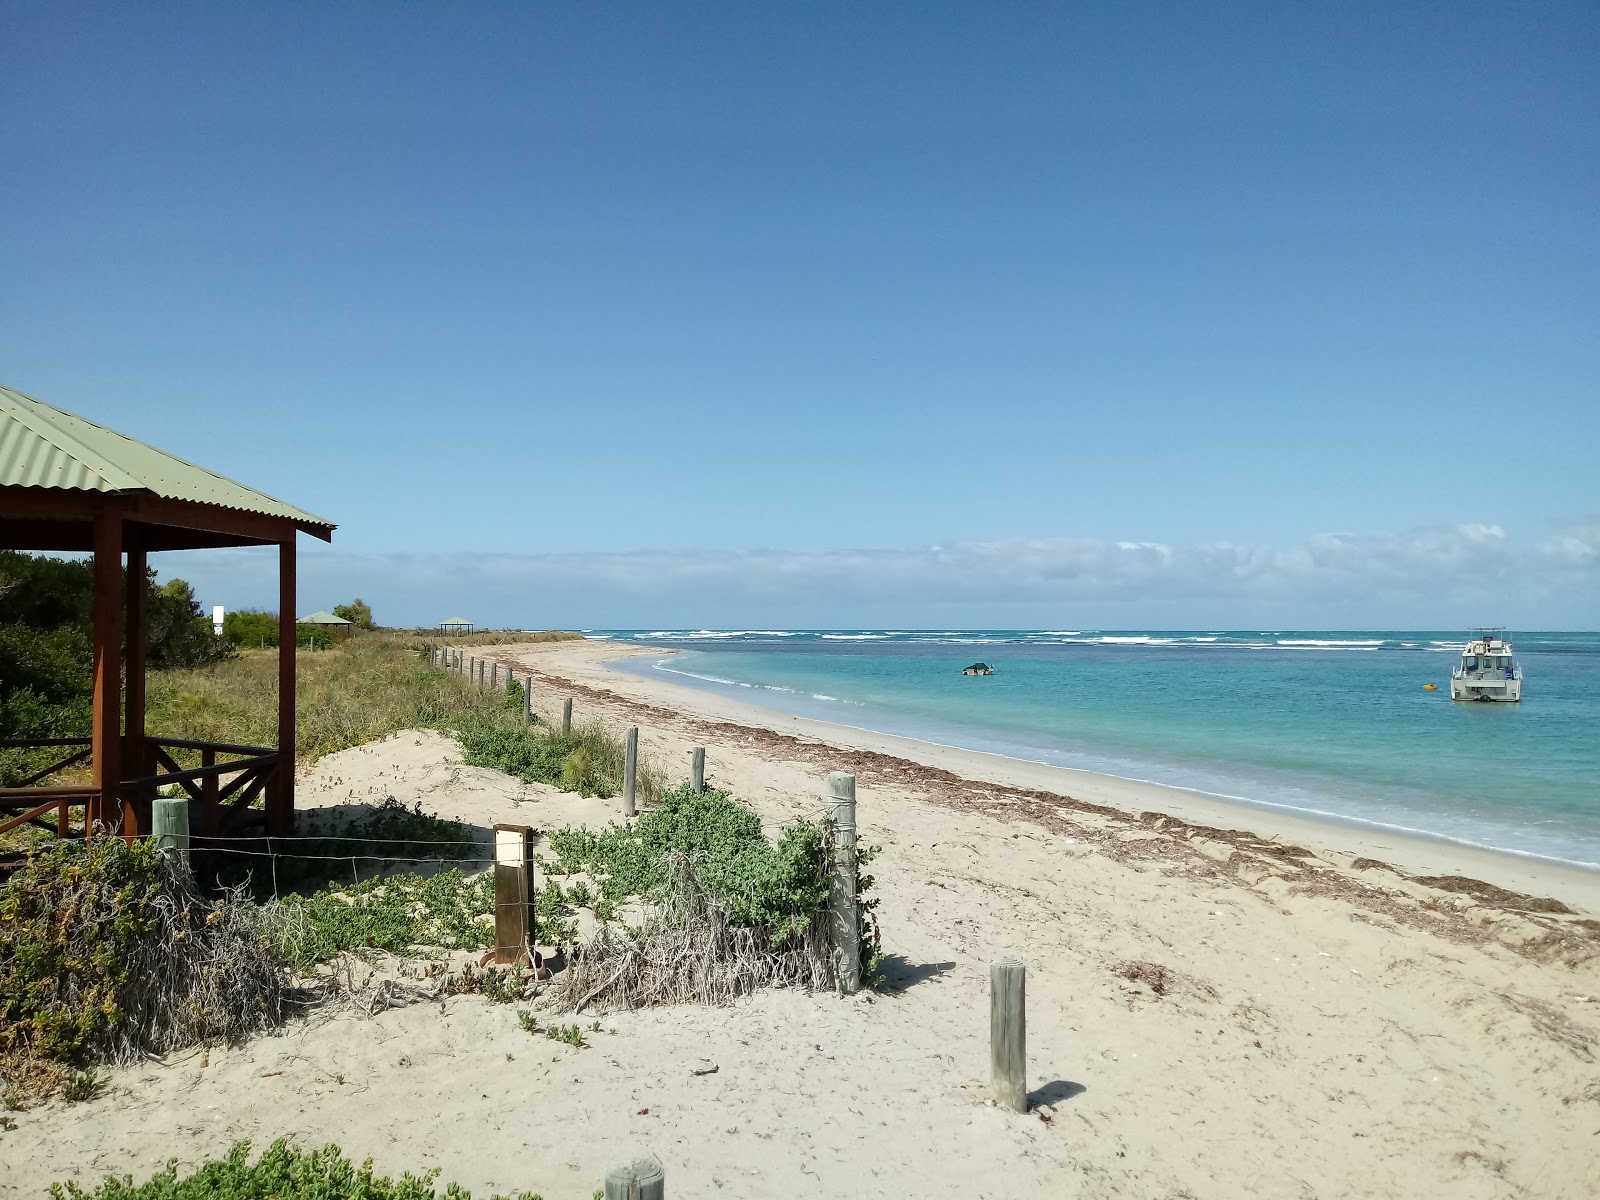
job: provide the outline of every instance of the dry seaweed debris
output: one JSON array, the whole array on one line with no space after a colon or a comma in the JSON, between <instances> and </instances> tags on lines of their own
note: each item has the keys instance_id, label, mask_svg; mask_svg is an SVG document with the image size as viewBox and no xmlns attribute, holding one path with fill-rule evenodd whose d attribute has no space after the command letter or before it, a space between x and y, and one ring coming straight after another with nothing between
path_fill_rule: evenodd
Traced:
<instances>
[{"instance_id":1,"label":"dry seaweed debris","mask_svg":"<svg viewBox=\"0 0 1600 1200\"><path fill-rule=\"evenodd\" d=\"M1116 975L1131 982L1144 984L1155 996L1160 997L1166 994L1171 982L1169 970L1163 964L1140 960L1122 963L1113 970Z\"/></svg>"},{"instance_id":2,"label":"dry seaweed debris","mask_svg":"<svg viewBox=\"0 0 1600 1200\"><path fill-rule=\"evenodd\" d=\"M1331 900L1461 944L1496 943L1529 961L1563 961L1572 967L1600 956L1600 922L1577 918L1560 901L1524 896L1476 880L1445 889L1470 895L1479 904L1530 919L1546 931L1540 939L1503 938L1499 930L1393 888L1376 885L1340 869L1324 869L1310 849L1269 840L1249 831L1198 826L1159 812L1136 813L1038 789L986 784L983 796L972 794L974 782L951 771L878 752L827 745L760 727L692 718L537 669L530 673L562 692L647 716L655 723L711 737L725 736L759 752L855 772L864 781L919 787L932 802L1013 822L1026 820L1052 832L1066 834L1118 862L1160 861L1192 878L1258 889L1262 870L1289 885L1295 893ZM1233 845L1234 853L1223 863L1207 857L1194 839ZM1357 872L1380 868L1399 875L1392 866L1373 859L1359 859L1349 865ZM1129 841L1119 835L1141 827L1160 836ZM1420 878L1409 881L1425 887L1459 877Z\"/></svg>"},{"instance_id":3,"label":"dry seaweed debris","mask_svg":"<svg viewBox=\"0 0 1600 1200\"><path fill-rule=\"evenodd\" d=\"M1552 898L1537 897L1504 889L1486 882L1462 876L1407 876L1410 882L1438 890L1467 896L1482 903L1491 904L1504 910L1516 912L1534 912L1564 915L1576 915L1567 905Z\"/></svg>"},{"instance_id":4,"label":"dry seaweed debris","mask_svg":"<svg viewBox=\"0 0 1600 1200\"><path fill-rule=\"evenodd\" d=\"M828 936L826 913L818 913L807 928L775 943L765 927L732 926L721 906L708 893L691 858L675 851L665 857L664 879L643 927L633 936L615 931L607 922L589 941L576 949L569 968L559 976L550 993L555 1008L576 1013L593 1004L604 1011L678 1003L725 1004L760 987L789 986L814 991L837 986L837 966Z\"/></svg>"}]
</instances>

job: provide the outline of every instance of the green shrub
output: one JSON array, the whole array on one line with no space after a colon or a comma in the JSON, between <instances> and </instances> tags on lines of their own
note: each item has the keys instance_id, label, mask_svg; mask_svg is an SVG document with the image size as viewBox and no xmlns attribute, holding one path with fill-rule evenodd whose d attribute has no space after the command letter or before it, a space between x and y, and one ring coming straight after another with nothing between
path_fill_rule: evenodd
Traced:
<instances>
[{"instance_id":1,"label":"green shrub","mask_svg":"<svg viewBox=\"0 0 1600 1200\"><path fill-rule=\"evenodd\" d=\"M223 636L238 647L253 649L274 648L278 645L280 628L277 614L248 609L225 612L223 626Z\"/></svg>"},{"instance_id":2,"label":"green shrub","mask_svg":"<svg viewBox=\"0 0 1600 1200\"><path fill-rule=\"evenodd\" d=\"M110 1177L90 1191L71 1181L51 1185L51 1200L441 1200L433 1186L440 1172L432 1170L419 1177L406 1172L398 1181L374 1174L370 1158L358 1167L333 1144L316 1151L301 1151L279 1138L252 1164L249 1160L250 1142L235 1143L223 1160L208 1162L192 1174L179 1179L176 1158L144 1184L135 1185L131 1177ZM470 1192L453 1183L445 1187L442 1200L471 1200ZM540 1200L539 1196L522 1191L512 1200ZM507 1200L497 1194L491 1200Z\"/></svg>"},{"instance_id":3,"label":"green shrub","mask_svg":"<svg viewBox=\"0 0 1600 1200\"><path fill-rule=\"evenodd\" d=\"M335 644L335 638L330 631L319 626L296 624L296 646L300 649L331 650Z\"/></svg>"},{"instance_id":4,"label":"green shrub","mask_svg":"<svg viewBox=\"0 0 1600 1200\"><path fill-rule=\"evenodd\" d=\"M601 898L612 905L633 896L651 897L663 884L666 858L672 851L688 855L707 894L723 908L730 925L765 928L775 944L804 932L830 899L831 872L825 827L822 821L795 821L783 827L775 844L766 838L757 815L735 802L728 792L711 789L697 795L686 782L662 794L659 805L631 822L612 825L598 833L580 827L552 831L549 838L559 872L581 871L597 878ZM865 897L873 882L871 876L859 875L858 890L864 962L876 954L878 939L872 901ZM865 848L857 861L870 862L877 848ZM560 889L551 879L545 887Z\"/></svg>"}]
</instances>

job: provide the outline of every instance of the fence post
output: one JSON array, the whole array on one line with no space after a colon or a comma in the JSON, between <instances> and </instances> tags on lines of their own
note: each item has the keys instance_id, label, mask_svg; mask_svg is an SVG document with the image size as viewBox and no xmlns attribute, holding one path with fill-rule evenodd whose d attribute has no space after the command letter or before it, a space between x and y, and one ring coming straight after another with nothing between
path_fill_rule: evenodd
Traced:
<instances>
[{"instance_id":1,"label":"fence post","mask_svg":"<svg viewBox=\"0 0 1600 1200\"><path fill-rule=\"evenodd\" d=\"M704 779L705 765L705 747L698 746L693 748L691 759L691 789L696 794L702 794L705 789Z\"/></svg>"},{"instance_id":2,"label":"fence post","mask_svg":"<svg viewBox=\"0 0 1600 1200\"><path fill-rule=\"evenodd\" d=\"M625 754L623 788L624 811L627 816L634 816L636 812L636 778L638 731L637 726L629 726L625 738Z\"/></svg>"},{"instance_id":3,"label":"fence post","mask_svg":"<svg viewBox=\"0 0 1600 1200\"><path fill-rule=\"evenodd\" d=\"M520 962L526 955L529 965L533 966L532 951L536 931L531 903L533 895L532 829L524 825L495 824L494 829L495 962L500 963Z\"/></svg>"},{"instance_id":4,"label":"fence post","mask_svg":"<svg viewBox=\"0 0 1600 1200\"><path fill-rule=\"evenodd\" d=\"M562 716L562 736L570 736L572 728L573 698L568 697L563 701Z\"/></svg>"},{"instance_id":5,"label":"fence post","mask_svg":"<svg viewBox=\"0 0 1600 1200\"><path fill-rule=\"evenodd\" d=\"M531 672L524 681L524 712L525 724L530 725L534 724L534 715L531 696L531 685L532 677Z\"/></svg>"},{"instance_id":6,"label":"fence post","mask_svg":"<svg viewBox=\"0 0 1600 1200\"><path fill-rule=\"evenodd\" d=\"M991 963L991 1059L994 1100L999 1105L1021 1113L1027 1110L1025 1075L1025 964L1017 957L1005 957Z\"/></svg>"},{"instance_id":7,"label":"fence post","mask_svg":"<svg viewBox=\"0 0 1600 1200\"><path fill-rule=\"evenodd\" d=\"M828 775L830 818L835 828L834 870L831 886L830 905L835 947L838 958L838 983L841 994L855 994L860 989L860 962L859 929L856 899L857 868L856 849L857 844L855 778L851 773L833 772Z\"/></svg>"},{"instance_id":8,"label":"fence post","mask_svg":"<svg viewBox=\"0 0 1600 1200\"><path fill-rule=\"evenodd\" d=\"M613 1169L606 1174L604 1190L604 1200L664 1200L664 1172L660 1163L653 1159L645 1159Z\"/></svg>"},{"instance_id":9,"label":"fence post","mask_svg":"<svg viewBox=\"0 0 1600 1200\"><path fill-rule=\"evenodd\" d=\"M498 661L494 661L491 665L491 669L490 686L496 688L499 686L499 665Z\"/></svg>"},{"instance_id":10,"label":"fence post","mask_svg":"<svg viewBox=\"0 0 1600 1200\"><path fill-rule=\"evenodd\" d=\"M174 852L186 866L189 861L190 833L189 828L189 798L185 795L180 797L155 797L152 808L152 833L157 850Z\"/></svg>"}]
</instances>

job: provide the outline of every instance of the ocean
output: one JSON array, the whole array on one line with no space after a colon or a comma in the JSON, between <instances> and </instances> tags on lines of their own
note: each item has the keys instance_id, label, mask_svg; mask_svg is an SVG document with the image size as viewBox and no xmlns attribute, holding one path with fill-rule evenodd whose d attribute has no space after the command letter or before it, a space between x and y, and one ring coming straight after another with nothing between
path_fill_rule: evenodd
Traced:
<instances>
[{"instance_id":1,"label":"ocean","mask_svg":"<svg viewBox=\"0 0 1600 1200\"><path fill-rule=\"evenodd\" d=\"M1600 633L1531 633L1512 637L1525 682L1521 704L1457 703L1449 700L1448 677L1466 637L1451 631L1169 631L615 630L589 634L686 653L622 660L616 669L657 676L792 714L954 746L1184 788L1248 804L1419 834L1600 869ZM995 670L991 676L964 677L962 668L981 659Z\"/></svg>"}]
</instances>

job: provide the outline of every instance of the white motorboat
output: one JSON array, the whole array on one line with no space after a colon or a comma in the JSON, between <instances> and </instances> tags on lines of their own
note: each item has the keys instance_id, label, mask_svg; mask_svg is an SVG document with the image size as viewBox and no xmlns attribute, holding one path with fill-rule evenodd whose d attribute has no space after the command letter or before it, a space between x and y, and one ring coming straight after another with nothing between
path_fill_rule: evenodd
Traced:
<instances>
[{"instance_id":1,"label":"white motorboat","mask_svg":"<svg viewBox=\"0 0 1600 1200\"><path fill-rule=\"evenodd\" d=\"M1451 700L1520 702L1522 686L1522 673L1515 660L1512 647L1503 628L1474 628L1471 639L1463 649L1461 663L1451 671Z\"/></svg>"}]
</instances>

